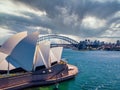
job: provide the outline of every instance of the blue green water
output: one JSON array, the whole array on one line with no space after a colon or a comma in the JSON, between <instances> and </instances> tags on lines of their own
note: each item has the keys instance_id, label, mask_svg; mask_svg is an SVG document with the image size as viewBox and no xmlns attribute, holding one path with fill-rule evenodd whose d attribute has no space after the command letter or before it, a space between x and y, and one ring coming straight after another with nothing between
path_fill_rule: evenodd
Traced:
<instances>
[{"instance_id":1,"label":"blue green water","mask_svg":"<svg viewBox=\"0 0 120 90\"><path fill-rule=\"evenodd\" d=\"M63 52L63 53L62 57L67 59L68 63L72 64L77 66L79 70L79 72L75 79L74 79L60 83L59 86L59 90L120 90L120 51L76 51L68 49L65 49ZM50 85L52 86L47 86L34 88L28 89L31 90L53 90L54 85Z\"/></svg>"}]
</instances>

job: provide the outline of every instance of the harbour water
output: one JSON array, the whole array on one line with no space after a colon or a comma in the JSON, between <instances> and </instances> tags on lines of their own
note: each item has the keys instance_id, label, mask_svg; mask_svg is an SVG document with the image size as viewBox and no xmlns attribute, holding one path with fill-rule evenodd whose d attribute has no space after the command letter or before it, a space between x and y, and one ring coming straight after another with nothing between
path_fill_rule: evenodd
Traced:
<instances>
[{"instance_id":1,"label":"harbour water","mask_svg":"<svg viewBox=\"0 0 120 90\"><path fill-rule=\"evenodd\" d=\"M76 65L78 67L79 71L78 75L74 79L60 83L59 84L59 90L120 90L120 51L77 51L68 49L64 49L62 57L65 58L66 58L67 62L71 64ZM52 89L56 86L54 85L49 85L51 86L37 87L26 89L29 90L54 90Z\"/></svg>"}]
</instances>

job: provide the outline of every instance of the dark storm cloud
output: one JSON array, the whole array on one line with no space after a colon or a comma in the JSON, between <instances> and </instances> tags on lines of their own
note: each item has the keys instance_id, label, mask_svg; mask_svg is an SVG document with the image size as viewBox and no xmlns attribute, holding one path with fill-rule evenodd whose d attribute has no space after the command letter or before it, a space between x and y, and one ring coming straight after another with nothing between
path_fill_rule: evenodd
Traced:
<instances>
[{"instance_id":1,"label":"dark storm cloud","mask_svg":"<svg viewBox=\"0 0 120 90\"><path fill-rule=\"evenodd\" d=\"M38 26L48 29L50 29L52 33L68 34L86 37L93 37L100 36L103 34L110 28L113 23L116 23L118 26L120 23L120 16L114 17L114 14L120 11L120 1L112 0L106 0L102 2L99 1L101 0L51 0L53 1L47 0L14 0L13 3L17 5L24 5L31 9L35 10L36 12L39 11L45 11L46 13L46 15L42 16L36 15L32 13L28 12L19 12L25 15L31 17L29 18L25 18L23 17L6 14L3 13L0 17L1 18L0 25L6 24L5 25L12 30L17 31L22 31L27 29L34 29L30 27L38 27ZM90 17L88 16L94 17L99 20L105 20L106 24L102 26L97 28L93 28L85 27L83 25L83 21L86 17ZM95 24L96 25L100 23ZM47 34L47 31L46 32Z\"/></svg>"},{"instance_id":2,"label":"dark storm cloud","mask_svg":"<svg viewBox=\"0 0 120 90\"><path fill-rule=\"evenodd\" d=\"M18 3L19 4L20 3L28 5L29 7L35 9L35 10L39 10L46 11L50 17L53 17L58 16L56 15L60 13L56 10L56 6L58 6L62 7L64 3L64 0L59 1L61 0L51 0L53 1L45 0L33 0L35 1L31 0L15 0L14 3Z\"/></svg>"},{"instance_id":3,"label":"dark storm cloud","mask_svg":"<svg viewBox=\"0 0 120 90\"><path fill-rule=\"evenodd\" d=\"M31 13L27 13L28 16L29 14L30 18L27 18L19 16L9 14L1 13L0 14L0 27L8 26L7 27L8 29L19 32L21 31L28 30L28 31L34 29L29 27L35 27L39 26L51 28L53 26L48 26L50 25L46 23L49 23L48 19L47 22L42 20L41 21L42 17L39 17ZM24 11L23 14L25 14Z\"/></svg>"},{"instance_id":4,"label":"dark storm cloud","mask_svg":"<svg viewBox=\"0 0 120 90\"><path fill-rule=\"evenodd\" d=\"M115 13L115 12L120 10L120 2L119 2L115 0L114 1L108 0L108 2L101 3L93 0L74 0L76 1L72 0L52 0L52 2L51 2L48 0L33 0L35 1L31 0L17 0L17 1L27 5L32 8L42 10L44 11L45 10L48 14L49 15L54 18L56 16L59 14L60 14L58 10L55 8L59 6L60 7L67 7L70 11L71 15L74 12L75 13L82 17L87 14L90 14L103 18L109 17L111 15Z\"/></svg>"}]
</instances>

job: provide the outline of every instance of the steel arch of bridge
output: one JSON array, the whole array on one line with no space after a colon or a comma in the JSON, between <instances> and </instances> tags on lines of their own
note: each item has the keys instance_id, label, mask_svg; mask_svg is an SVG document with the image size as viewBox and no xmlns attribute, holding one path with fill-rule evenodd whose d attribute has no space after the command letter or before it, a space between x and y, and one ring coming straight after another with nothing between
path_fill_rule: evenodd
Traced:
<instances>
[{"instance_id":1,"label":"steel arch of bridge","mask_svg":"<svg viewBox=\"0 0 120 90\"><path fill-rule=\"evenodd\" d=\"M57 34L53 35L47 35L39 37L38 41L42 41L48 39L60 39L68 42L74 45L78 45L79 42L76 41L68 37L60 35L55 35Z\"/></svg>"}]
</instances>

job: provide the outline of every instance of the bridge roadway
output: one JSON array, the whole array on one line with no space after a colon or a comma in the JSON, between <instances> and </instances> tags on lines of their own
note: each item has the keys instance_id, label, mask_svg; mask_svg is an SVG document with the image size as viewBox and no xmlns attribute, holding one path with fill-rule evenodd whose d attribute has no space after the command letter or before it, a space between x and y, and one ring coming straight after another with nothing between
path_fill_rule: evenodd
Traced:
<instances>
[{"instance_id":1,"label":"bridge roadway","mask_svg":"<svg viewBox=\"0 0 120 90\"><path fill-rule=\"evenodd\" d=\"M78 45L76 44L72 45L74 44L51 44L51 47L61 47L74 49L79 49L76 47L74 47Z\"/></svg>"}]
</instances>

